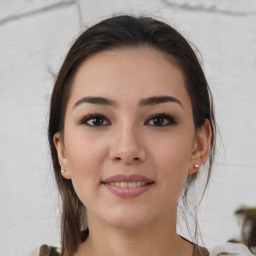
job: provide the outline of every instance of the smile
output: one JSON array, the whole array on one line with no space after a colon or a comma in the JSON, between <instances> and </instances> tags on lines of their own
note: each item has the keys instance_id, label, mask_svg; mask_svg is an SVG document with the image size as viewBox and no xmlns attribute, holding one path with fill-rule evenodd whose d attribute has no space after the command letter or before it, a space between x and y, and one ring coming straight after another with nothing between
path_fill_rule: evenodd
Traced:
<instances>
[{"instance_id":1,"label":"smile","mask_svg":"<svg viewBox=\"0 0 256 256\"><path fill-rule=\"evenodd\" d=\"M125 175L121 174L119 175L115 175L108 178L102 181L102 184L113 194L119 197L125 198L129 198L136 197L146 192L147 191L155 184L153 180L150 179L140 175L135 174L131 175Z\"/></svg>"},{"instance_id":2,"label":"smile","mask_svg":"<svg viewBox=\"0 0 256 256\"><path fill-rule=\"evenodd\" d=\"M110 185L112 186L124 188L131 188L140 187L146 185L146 182L111 182Z\"/></svg>"}]
</instances>

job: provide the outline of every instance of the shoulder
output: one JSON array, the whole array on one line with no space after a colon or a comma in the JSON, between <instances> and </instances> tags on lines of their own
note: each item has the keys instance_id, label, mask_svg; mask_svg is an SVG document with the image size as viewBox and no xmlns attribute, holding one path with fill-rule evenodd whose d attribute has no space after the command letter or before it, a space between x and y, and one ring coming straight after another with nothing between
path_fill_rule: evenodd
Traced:
<instances>
[{"instance_id":1,"label":"shoulder","mask_svg":"<svg viewBox=\"0 0 256 256\"><path fill-rule=\"evenodd\" d=\"M210 256L226 256L230 255L237 256L254 256L246 246L242 244L229 243L225 243L225 244L218 246L215 247L210 249Z\"/></svg>"},{"instance_id":2,"label":"shoulder","mask_svg":"<svg viewBox=\"0 0 256 256\"><path fill-rule=\"evenodd\" d=\"M36 249L38 250L35 250L26 255L27 256L39 256L40 250L41 249Z\"/></svg>"}]
</instances>

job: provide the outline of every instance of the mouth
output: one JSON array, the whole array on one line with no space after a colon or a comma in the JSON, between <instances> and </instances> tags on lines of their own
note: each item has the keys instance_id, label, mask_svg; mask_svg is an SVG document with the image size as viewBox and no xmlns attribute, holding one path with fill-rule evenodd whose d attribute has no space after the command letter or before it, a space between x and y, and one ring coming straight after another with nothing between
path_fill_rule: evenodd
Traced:
<instances>
[{"instance_id":1,"label":"mouth","mask_svg":"<svg viewBox=\"0 0 256 256\"><path fill-rule=\"evenodd\" d=\"M109 177L109 178L102 181L102 184L112 193L117 196L125 198L129 198L141 195L142 194L149 190L155 182L152 180L140 175L128 175L130 176L124 175L114 175L116 176Z\"/></svg>"},{"instance_id":2,"label":"mouth","mask_svg":"<svg viewBox=\"0 0 256 256\"><path fill-rule=\"evenodd\" d=\"M114 182L108 183L109 185L117 187L126 188L132 188L144 186L149 184L151 183L142 182L144 181L134 182L125 182L121 181L123 182Z\"/></svg>"}]
</instances>

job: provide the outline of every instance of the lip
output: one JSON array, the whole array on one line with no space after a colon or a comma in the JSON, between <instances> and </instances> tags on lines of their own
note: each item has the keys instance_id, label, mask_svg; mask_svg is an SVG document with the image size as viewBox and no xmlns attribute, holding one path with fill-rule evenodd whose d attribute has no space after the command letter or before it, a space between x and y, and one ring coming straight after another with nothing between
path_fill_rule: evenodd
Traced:
<instances>
[{"instance_id":1,"label":"lip","mask_svg":"<svg viewBox=\"0 0 256 256\"><path fill-rule=\"evenodd\" d=\"M115 175L103 180L102 182L104 183L119 182L137 182L142 181L140 182L150 183L154 182L154 181L141 175L135 174L131 175L127 175L120 174L116 175Z\"/></svg>"},{"instance_id":2,"label":"lip","mask_svg":"<svg viewBox=\"0 0 256 256\"><path fill-rule=\"evenodd\" d=\"M115 175L108 178L102 181L102 184L113 194L119 197L124 198L131 198L136 197L144 193L150 189L154 184L154 181L150 179L143 176L136 174L130 175L126 175L118 174L120 175ZM143 182L147 183L145 185L136 187L128 188L117 187L110 184L116 182Z\"/></svg>"}]
</instances>

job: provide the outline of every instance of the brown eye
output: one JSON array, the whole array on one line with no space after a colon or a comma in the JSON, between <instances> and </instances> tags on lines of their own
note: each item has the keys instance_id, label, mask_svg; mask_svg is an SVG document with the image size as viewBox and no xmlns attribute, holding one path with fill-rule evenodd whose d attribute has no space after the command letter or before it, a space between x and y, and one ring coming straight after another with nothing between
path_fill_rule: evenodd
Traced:
<instances>
[{"instance_id":1,"label":"brown eye","mask_svg":"<svg viewBox=\"0 0 256 256\"><path fill-rule=\"evenodd\" d=\"M110 125L110 123L103 115L97 114L91 114L93 115L89 115L83 118L82 119L79 123L81 124L85 124L85 125L97 127L97 126L101 126Z\"/></svg>"},{"instance_id":2,"label":"brown eye","mask_svg":"<svg viewBox=\"0 0 256 256\"><path fill-rule=\"evenodd\" d=\"M153 116L146 122L147 125L154 126L165 126L177 124L177 121L172 116L164 114L157 114Z\"/></svg>"},{"instance_id":3,"label":"brown eye","mask_svg":"<svg viewBox=\"0 0 256 256\"><path fill-rule=\"evenodd\" d=\"M161 117L157 117L152 120L153 124L158 126L163 125L165 120L163 120L165 119Z\"/></svg>"},{"instance_id":4,"label":"brown eye","mask_svg":"<svg viewBox=\"0 0 256 256\"><path fill-rule=\"evenodd\" d=\"M100 117L96 117L87 122L87 124L94 125L95 126L99 126L104 124L104 122L103 118Z\"/></svg>"}]
</instances>

